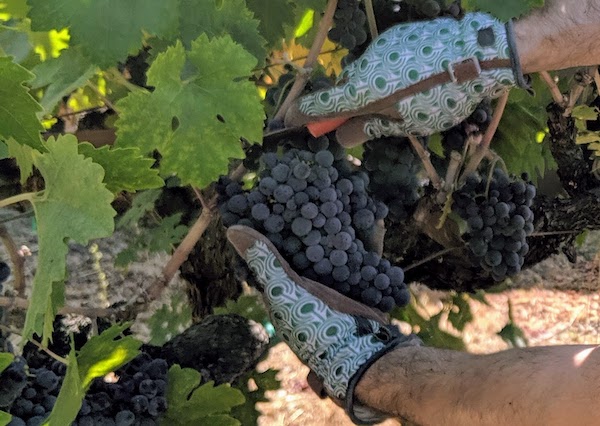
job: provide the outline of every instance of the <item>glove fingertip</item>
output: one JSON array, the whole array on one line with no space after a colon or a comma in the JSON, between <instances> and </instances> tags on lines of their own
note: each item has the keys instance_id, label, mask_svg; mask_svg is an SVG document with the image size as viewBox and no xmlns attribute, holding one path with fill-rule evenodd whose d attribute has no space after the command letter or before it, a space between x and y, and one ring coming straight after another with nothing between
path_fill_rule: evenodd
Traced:
<instances>
[{"instance_id":1,"label":"glove fingertip","mask_svg":"<svg viewBox=\"0 0 600 426\"><path fill-rule=\"evenodd\" d=\"M312 122L307 124L306 126L308 130L313 137L319 137L334 130L335 130L348 121L348 118L337 118L324 121Z\"/></svg>"}]
</instances>

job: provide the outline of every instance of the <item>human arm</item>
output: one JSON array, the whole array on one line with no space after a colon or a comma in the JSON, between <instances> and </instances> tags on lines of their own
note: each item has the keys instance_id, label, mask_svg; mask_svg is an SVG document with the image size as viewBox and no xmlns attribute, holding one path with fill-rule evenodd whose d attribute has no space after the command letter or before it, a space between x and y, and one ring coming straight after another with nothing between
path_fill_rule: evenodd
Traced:
<instances>
[{"instance_id":1,"label":"human arm","mask_svg":"<svg viewBox=\"0 0 600 426\"><path fill-rule=\"evenodd\" d=\"M573 346L540 347L521 349L513 349L488 355L478 355L448 350L422 347L397 349L383 357L367 370L358 384L355 394L356 398L368 406L419 425L496 425L511 424L523 426L532 425L596 425L600 416L600 349L596 346Z\"/></svg>"},{"instance_id":2,"label":"human arm","mask_svg":"<svg viewBox=\"0 0 600 426\"><path fill-rule=\"evenodd\" d=\"M534 9L531 13L515 22L514 27L516 44L522 67L524 73L555 70L600 64L600 3L595 0L547 0L544 7L540 9Z\"/></svg>"}]
</instances>

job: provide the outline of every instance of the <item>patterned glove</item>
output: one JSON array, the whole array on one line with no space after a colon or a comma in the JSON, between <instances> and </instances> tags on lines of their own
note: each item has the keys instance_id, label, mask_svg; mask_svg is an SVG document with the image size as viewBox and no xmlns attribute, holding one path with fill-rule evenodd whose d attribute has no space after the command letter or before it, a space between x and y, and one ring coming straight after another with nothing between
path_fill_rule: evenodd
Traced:
<instances>
[{"instance_id":1,"label":"patterned glove","mask_svg":"<svg viewBox=\"0 0 600 426\"><path fill-rule=\"evenodd\" d=\"M338 139L344 146L352 146L377 137L406 135L425 136L451 128L468 117L483 99L497 97L516 84L525 86L512 36L512 23L506 25L489 15L482 13L469 13L460 21L449 18L403 24L391 28L374 40L362 56L349 65L341 74L338 86L302 97L288 111L285 121L286 127L302 126L312 122L331 121L334 127L345 120L349 120L338 129Z\"/></svg>"},{"instance_id":2,"label":"patterned glove","mask_svg":"<svg viewBox=\"0 0 600 426\"><path fill-rule=\"evenodd\" d=\"M254 273L258 281L264 286L263 293L270 312L271 319L278 334L301 360L321 379L329 396L345 401L347 410L354 422L367 423L382 420L381 414L362 407L359 415L353 400L354 389L363 373L379 358L399 345L417 345L420 341L414 336L403 336L394 326L381 324L385 317L369 308L357 303L322 285L298 276L282 258L270 241L253 229L238 225L228 228L227 235L229 240ZM341 309L352 313L345 313Z\"/></svg>"}]
</instances>

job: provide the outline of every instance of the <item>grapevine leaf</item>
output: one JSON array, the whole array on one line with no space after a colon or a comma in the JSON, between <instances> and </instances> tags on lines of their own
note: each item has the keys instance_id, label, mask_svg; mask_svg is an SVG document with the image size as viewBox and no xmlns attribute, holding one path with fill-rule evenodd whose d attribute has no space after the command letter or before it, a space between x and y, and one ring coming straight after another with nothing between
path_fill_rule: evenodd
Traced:
<instances>
[{"instance_id":1,"label":"grapevine leaf","mask_svg":"<svg viewBox=\"0 0 600 426\"><path fill-rule=\"evenodd\" d=\"M158 148L162 156L161 169L163 174L177 174L183 185L188 184L203 187L227 171L229 158L242 158L244 154L239 141L242 136L250 140L261 140L264 115L258 94L254 86L242 76L248 76L257 62L252 56L227 36L210 40L205 34L192 43L191 51L186 52L180 42L158 55L148 71L148 84L156 88L152 93L140 91L129 95L118 103L120 117L116 124L118 137L116 143L120 147L138 146L144 154Z\"/></svg>"},{"instance_id":2,"label":"grapevine leaf","mask_svg":"<svg viewBox=\"0 0 600 426\"><path fill-rule=\"evenodd\" d=\"M22 19L26 17L29 8L27 7L26 0L3 0L0 4L0 13L9 15L13 18L18 19Z\"/></svg>"},{"instance_id":3,"label":"grapevine leaf","mask_svg":"<svg viewBox=\"0 0 600 426\"><path fill-rule=\"evenodd\" d=\"M326 0L294 0L294 2L297 8L301 10L312 9L316 11L317 13L321 13L325 8L326 4Z\"/></svg>"},{"instance_id":4,"label":"grapevine leaf","mask_svg":"<svg viewBox=\"0 0 600 426\"><path fill-rule=\"evenodd\" d=\"M236 301L230 300L227 301L225 307L219 307L215 308L214 312L216 315L225 314L237 314L246 318L250 319L259 323L263 323L270 320L261 299L255 295L241 295Z\"/></svg>"},{"instance_id":5,"label":"grapevine leaf","mask_svg":"<svg viewBox=\"0 0 600 426\"><path fill-rule=\"evenodd\" d=\"M79 371L77 360L73 345L68 357L68 363L66 373L60 391L53 409L48 420L47 424L54 425L69 425L75 420L80 409L85 395L85 391L80 382Z\"/></svg>"},{"instance_id":6,"label":"grapevine leaf","mask_svg":"<svg viewBox=\"0 0 600 426\"><path fill-rule=\"evenodd\" d=\"M187 47L200 35L204 33L211 38L228 35L236 42L242 45L262 63L266 55L265 47L266 41L258 31L259 22L248 9L244 0L227 0L223 1L207 0L181 0L181 39ZM266 8L270 8L273 0L262 2ZM227 57L223 53L223 58Z\"/></svg>"},{"instance_id":7,"label":"grapevine leaf","mask_svg":"<svg viewBox=\"0 0 600 426\"><path fill-rule=\"evenodd\" d=\"M514 347L520 348L528 346L527 339L521 328L519 327L511 321L504 326L501 331L496 334L501 337L509 346Z\"/></svg>"},{"instance_id":8,"label":"grapevine leaf","mask_svg":"<svg viewBox=\"0 0 600 426\"><path fill-rule=\"evenodd\" d=\"M259 28L260 32L268 42L270 46L277 47L281 44L281 40L285 38L285 26L294 26L294 17L293 7L289 0L272 0L268 2L261 0L246 0L248 7L260 21Z\"/></svg>"},{"instance_id":9,"label":"grapevine leaf","mask_svg":"<svg viewBox=\"0 0 600 426\"><path fill-rule=\"evenodd\" d=\"M4 426L8 425L11 421L12 417L10 414L0 410L0 426Z\"/></svg>"},{"instance_id":10,"label":"grapevine leaf","mask_svg":"<svg viewBox=\"0 0 600 426\"><path fill-rule=\"evenodd\" d=\"M27 60L32 52L33 48L30 42L28 34L23 24L15 27L6 27L0 26L0 56L12 56L14 62L21 64Z\"/></svg>"},{"instance_id":11,"label":"grapevine leaf","mask_svg":"<svg viewBox=\"0 0 600 426\"><path fill-rule=\"evenodd\" d=\"M149 344L157 346L161 346L169 340L175 335L182 332L191 324L192 318L192 309L188 300L182 293L174 293L169 303L164 305L154 313L147 323L150 330L151 339Z\"/></svg>"},{"instance_id":12,"label":"grapevine leaf","mask_svg":"<svg viewBox=\"0 0 600 426\"><path fill-rule=\"evenodd\" d=\"M8 149L8 155L16 160L18 167L19 165L21 179L21 183L24 184L27 179L31 174L33 169L33 163L34 153L40 153L32 148L26 145L22 145L18 143L11 137L6 142Z\"/></svg>"},{"instance_id":13,"label":"grapevine leaf","mask_svg":"<svg viewBox=\"0 0 600 426\"><path fill-rule=\"evenodd\" d=\"M495 0L466 0L463 4L464 10L478 10L489 13L501 20L505 21L525 15L535 8L543 7L544 3L544 0L506 0L502 2L499 2Z\"/></svg>"},{"instance_id":14,"label":"grapevine leaf","mask_svg":"<svg viewBox=\"0 0 600 426\"><path fill-rule=\"evenodd\" d=\"M14 358L13 354L7 353L0 353L0 373L6 369L12 362Z\"/></svg>"},{"instance_id":15,"label":"grapevine leaf","mask_svg":"<svg viewBox=\"0 0 600 426\"><path fill-rule=\"evenodd\" d=\"M77 359L79 366L79 374L81 385L84 390L88 388L94 378L104 376L110 372L115 370L132 360L140 353L139 349L142 343L131 336L122 336L122 334L131 324L123 324L121 325L115 325L87 341L78 354Z\"/></svg>"},{"instance_id":16,"label":"grapevine leaf","mask_svg":"<svg viewBox=\"0 0 600 426\"><path fill-rule=\"evenodd\" d=\"M268 400L265 395L266 391L272 391L280 388L280 382L276 377L279 371L270 369L260 373L255 370L245 375L239 382L242 384L241 389L245 398L245 403L241 405L237 406L232 409L232 413L235 418L241 421L242 425L256 425L258 422L258 418L261 414L256 408L256 404L260 402L267 402ZM251 391L248 385L251 379L256 387Z\"/></svg>"},{"instance_id":17,"label":"grapevine leaf","mask_svg":"<svg viewBox=\"0 0 600 426\"><path fill-rule=\"evenodd\" d=\"M138 148L112 148L106 145L96 149L91 143L79 143L79 153L90 158L96 163L102 166L105 171L104 182L107 188L114 193L122 191L134 192L138 190L158 188L164 186L164 181L158 175L158 169L151 169L156 160L142 156Z\"/></svg>"},{"instance_id":18,"label":"grapevine leaf","mask_svg":"<svg viewBox=\"0 0 600 426\"><path fill-rule=\"evenodd\" d=\"M227 383L215 387L212 381L199 386L202 377L197 370L187 368L183 369L177 364L169 368L167 396L168 407L165 417L165 423L176 425L186 425L197 424L233 426L241 424L236 420L228 415L233 407L244 403L243 394L237 389L231 388ZM187 413L182 419L181 413Z\"/></svg>"},{"instance_id":19,"label":"grapevine leaf","mask_svg":"<svg viewBox=\"0 0 600 426\"><path fill-rule=\"evenodd\" d=\"M117 228L122 229L130 228L139 222L148 212L153 210L156 202L161 195L161 191L155 189L138 193L134 198L131 206L118 220L116 226Z\"/></svg>"},{"instance_id":20,"label":"grapevine leaf","mask_svg":"<svg viewBox=\"0 0 600 426\"><path fill-rule=\"evenodd\" d=\"M556 165L547 143L540 141L540 136L546 133L547 114L544 106L551 102L551 95L540 78L536 77L533 81L533 88L536 94L532 96L521 90L513 90L510 95L509 100L492 144L492 148L505 162L509 171L517 176L524 172L528 173L531 179L535 182L537 177L543 177L546 171L555 169Z\"/></svg>"},{"instance_id":21,"label":"grapevine leaf","mask_svg":"<svg viewBox=\"0 0 600 426\"><path fill-rule=\"evenodd\" d=\"M36 115L41 110L41 106L31 97L23 83L32 79L34 75L19 65L12 62L10 58L0 57L0 137L6 140L12 136L17 142L39 150L43 150L40 134L43 128Z\"/></svg>"},{"instance_id":22,"label":"grapevine leaf","mask_svg":"<svg viewBox=\"0 0 600 426\"><path fill-rule=\"evenodd\" d=\"M32 89L36 89L45 88L44 94L40 102L46 113L53 111L52 110L64 96L82 86L94 75L95 67L82 55L78 49L70 48L63 51L58 58L51 58L41 63L31 70L37 76L31 83Z\"/></svg>"},{"instance_id":23,"label":"grapevine leaf","mask_svg":"<svg viewBox=\"0 0 600 426\"><path fill-rule=\"evenodd\" d=\"M434 347L461 350L465 350L465 344L463 340L448 333L440 329L440 321L442 318L442 312L428 319L425 318L419 314L412 303L401 309L397 309L392 313L393 317L406 322L414 326L418 326L420 331L417 334L423 341L425 345Z\"/></svg>"},{"instance_id":24,"label":"grapevine leaf","mask_svg":"<svg viewBox=\"0 0 600 426\"><path fill-rule=\"evenodd\" d=\"M154 253L163 252L170 252L172 245L179 243L188 231L188 227L180 224L182 213L178 213L164 218L157 227L146 230L143 234L148 236L146 240L146 246L149 251Z\"/></svg>"},{"instance_id":25,"label":"grapevine leaf","mask_svg":"<svg viewBox=\"0 0 600 426\"><path fill-rule=\"evenodd\" d=\"M113 66L116 62L125 58L127 54L138 51L142 46L142 34L162 36L171 36L178 20L178 0L98 0L82 2L78 0L27 0L31 9L29 13L34 31L46 31L68 27L71 35L71 45L81 46L82 52L93 62L102 68Z\"/></svg>"},{"instance_id":26,"label":"grapevine leaf","mask_svg":"<svg viewBox=\"0 0 600 426\"><path fill-rule=\"evenodd\" d=\"M465 294L457 294L452 297L451 301L453 306L449 313L448 318L452 325L459 331L463 331L466 325L473 320L473 317L470 306L468 302L468 296Z\"/></svg>"},{"instance_id":27,"label":"grapevine leaf","mask_svg":"<svg viewBox=\"0 0 600 426\"><path fill-rule=\"evenodd\" d=\"M45 190L32 199L38 227L39 253L37 271L33 281L32 292L23 333L23 337L30 338L36 333L44 336L44 342L49 336L52 321L63 300L67 247L66 241L70 238L83 244L94 238L106 237L113 233L115 212L111 206L113 195L102 182L104 174L103 168L78 153L78 141L74 135L65 135L57 139L51 138L44 145L46 153L34 153L34 163L44 178Z\"/></svg>"},{"instance_id":28,"label":"grapevine leaf","mask_svg":"<svg viewBox=\"0 0 600 426\"><path fill-rule=\"evenodd\" d=\"M0 141L0 159L5 159L9 157L9 153L7 144L3 141Z\"/></svg>"}]
</instances>

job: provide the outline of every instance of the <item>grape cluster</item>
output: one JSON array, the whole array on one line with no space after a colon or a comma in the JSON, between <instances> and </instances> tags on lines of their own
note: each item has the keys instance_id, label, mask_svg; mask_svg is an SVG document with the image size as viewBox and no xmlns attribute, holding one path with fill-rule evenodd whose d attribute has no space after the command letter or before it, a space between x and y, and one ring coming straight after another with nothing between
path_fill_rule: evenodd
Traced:
<instances>
[{"instance_id":1,"label":"grape cluster","mask_svg":"<svg viewBox=\"0 0 600 426\"><path fill-rule=\"evenodd\" d=\"M281 75L277 81L277 84L272 86L266 91L265 98L267 104L273 107L280 105L287 96L291 88L295 78L295 73L293 69L287 69L287 72ZM310 78L301 94L306 94L311 92L329 88L333 86L333 80L327 76L321 75L315 75Z\"/></svg>"},{"instance_id":2,"label":"grape cluster","mask_svg":"<svg viewBox=\"0 0 600 426\"><path fill-rule=\"evenodd\" d=\"M35 426L43 424L53 407L63 380L65 369L64 364L56 361L48 368L27 368L25 360L18 357L0 376L0 407L8 412L13 416L9 426Z\"/></svg>"},{"instance_id":3,"label":"grape cluster","mask_svg":"<svg viewBox=\"0 0 600 426\"><path fill-rule=\"evenodd\" d=\"M359 0L339 0L336 9L333 20L334 26L329 30L328 37L331 41L339 44L346 49L352 50L366 42L368 38L365 25L367 20L365 12L361 9Z\"/></svg>"},{"instance_id":4,"label":"grape cluster","mask_svg":"<svg viewBox=\"0 0 600 426\"><path fill-rule=\"evenodd\" d=\"M159 417L167 410L166 390L168 366L166 360L159 358L152 359L149 355L143 353L111 375L115 379L107 381L103 378L98 378L93 381L86 395L76 420L72 425L77 426L91 426L106 425L119 426L142 425L157 425ZM27 367L25 360L18 357L0 376L0 409L8 410L13 417L9 426L32 426L41 425L47 418L54 406L66 371L66 366L60 362L54 361L48 366L37 368Z\"/></svg>"},{"instance_id":5,"label":"grape cluster","mask_svg":"<svg viewBox=\"0 0 600 426\"><path fill-rule=\"evenodd\" d=\"M302 141L307 149L299 149L300 141L295 141L280 155L274 152L267 152L261 158L262 169L257 183L250 191L243 191L241 184L222 177L216 187L219 193L221 217L225 226L237 224L249 226L265 234L300 274L320 282L354 299L387 312L397 305L405 305L410 298L405 284L403 271L366 247L364 242L375 232L377 222L387 216L388 210L383 203L375 201L367 194L368 176L362 172L351 172L343 150L338 144L324 136Z\"/></svg>"},{"instance_id":6,"label":"grape cluster","mask_svg":"<svg viewBox=\"0 0 600 426\"><path fill-rule=\"evenodd\" d=\"M453 211L466 221L468 226L467 244L474 258L484 270L488 271L495 281L502 281L505 277L517 274L524 264L524 257L530 249L525 238L533 232L533 213L530 208L536 194L536 186L526 182L527 176L523 176L523 180L511 180L503 170L498 168L494 170L490 181L472 176L467 179L465 185L453 194Z\"/></svg>"},{"instance_id":7,"label":"grape cluster","mask_svg":"<svg viewBox=\"0 0 600 426\"><path fill-rule=\"evenodd\" d=\"M409 217L411 209L420 198L419 190L421 186L419 181L418 174L422 168L422 163L414 154L407 138L390 137L371 140L365 144L362 167L370 174L369 192L388 206L389 210L389 219L395 222L402 222Z\"/></svg>"},{"instance_id":8,"label":"grape cluster","mask_svg":"<svg viewBox=\"0 0 600 426\"><path fill-rule=\"evenodd\" d=\"M484 100L479 104L471 115L462 123L442 133L442 145L445 157L448 158L452 151L463 152L465 142L469 134L477 133L486 131L492 119L492 109L490 100Z\"/></svg>"}]
</instances>

